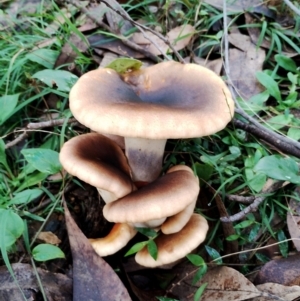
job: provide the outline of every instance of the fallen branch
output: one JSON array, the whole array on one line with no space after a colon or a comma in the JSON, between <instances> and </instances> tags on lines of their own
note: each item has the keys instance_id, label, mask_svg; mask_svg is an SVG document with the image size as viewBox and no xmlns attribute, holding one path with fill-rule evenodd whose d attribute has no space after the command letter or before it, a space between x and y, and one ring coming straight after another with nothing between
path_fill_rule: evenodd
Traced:
<instances>
[{"instance_id":1,"label":"fallen branch","mask_svg":"<svg viewBox=\"0 0 300 301\"><path fill-rule=\"evenodd\" d=\"M235 128L241 129L267 142L281 151L287 154L292 155L300 159L300 143L287 137L286 137L266 128L259 123L254 119L249 116L247 116L249 123L242 122L242 121L235 118L232 122ZM244 117L245 112L241 113L239 109L235 111Z\"/></svg>"},{"instance_id":2,"label":"fallen branch","mask_svg":"<svg viewBox=\"0 0 300 301\"><path fill-rule=\"evenodd\" d=\"M242 219L249 213L257 211L257 210L259 206L269 195L277 190L283 186L284 181L278 181L271 184L273 185L268 186L261 191L261 194L265 194L258 197L255 197L254 201L247 207L245 208L241 211L229 217L221 217L220 220L227 223L234 222L238 221Z\"/></svg>"},{"instance_id":3,"label":"fallen branch","mask_svg":"<svg viewBox=\"0 0 300 301\"><path fill-rule=\"evenodd\" d=\"M73 123L78 121L74 118L71 118L67 120L64 118L60 119L55 119L47 121L40 122L34 123L30 123L24 128L20 129L14 132L23 132L23 133L13 140L7 143L6 142L5 149L6 149L10 148L17 144L23 140L27 138L28 132L36 129L42 129L42 128L58 126L62 125L66 122L69 123Z\"/></svg>"}]
</instances>

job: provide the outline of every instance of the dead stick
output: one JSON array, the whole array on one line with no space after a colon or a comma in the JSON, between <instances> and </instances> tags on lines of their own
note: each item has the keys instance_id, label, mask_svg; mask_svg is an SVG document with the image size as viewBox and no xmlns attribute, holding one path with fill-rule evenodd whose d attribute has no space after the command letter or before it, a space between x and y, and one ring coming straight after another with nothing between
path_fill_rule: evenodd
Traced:
<instances>
[{"instance_id":1,"label":"dead stick","mask_svg":"<svg viewBox=\"0 0 300 301\"><path fill-rule=\"evenodd\" d=\"M255 198L252 204L251 204L238 213L229 217L222 217L219 219L223 222L234 222L238 221L242 219L249 213L257 211L257 210L259 206L266 198L269 194L274 192L283 186L284 181L278 181L274 183L274 184L267 188L262 190L263 195Z\"/></svg>"}]
</instances>

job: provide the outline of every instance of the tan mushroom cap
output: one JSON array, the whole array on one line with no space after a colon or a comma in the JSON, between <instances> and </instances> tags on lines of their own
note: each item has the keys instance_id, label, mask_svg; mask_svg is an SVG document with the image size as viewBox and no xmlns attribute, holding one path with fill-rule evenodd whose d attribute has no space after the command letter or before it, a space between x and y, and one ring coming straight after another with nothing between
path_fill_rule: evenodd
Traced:
<instances>
[{"instance_id":1,"label":"tan mushroom cap","mask_svg":"<svg viewBox=\"0 0 300 301\"><path fill-rule=\"evenodd\" d=\"M191 217L194 211L197 199L195 201L188 205L185 209L178 213L172 216L168 217L166 221L161 225L161 229L162 233L167 234L172 234L181 231L183 227L187 224Z\"/></svg>"},{"instance_id":2,"label":"tan mushroom cap","mask_svg":"<svg viewBox=\"0 0 300 301\"><path fill-rule=\"evenodd\" d=\"M128 242L136 235L137 231L131 226L127 224L114 224L114 225L110 232L106 237L94 239L89 239L95 252L101 257L111 255L115 253L127 245Z\"/></svg>"},{"instance_id":3,"label":"tan mushroom cap","mask_svg":"<svg viewBox=\"0 0 300 301\"><path fill-rule=\"evenodd\" d=\"M158 249L158 256L156 260L153 259L149 253L146 246L136 254L135 259L137 263L143 266L154 268L160 266L169 264L174 262L182 258L191 252L201 244L205 239L208 229L208 224L205 218L198 214L193 214L191 218L184 228L179 232L173 234L167 235L162 234L154 240Z\"/></svg>"},{"instance_id":4,"label":"tan mushroom cap","mask_svg":"<svg viewBox=\"0 0 300 301\"><path fill-rule=\"evenodd\" d=\"M177 167L173 171L169 172L155 181L133 192L126 196L104 206L103 213L104 217L110 222L131 223L141 223L159 219L177 214L190 204L197 198L199 191L198 179L194 175L192 170L186 166L181 165L182 169Z\"/></svg>"},{"instance_id":5,"label":"tan mushroom cap","mask_svg":"<svg viewBox=\"0 0 300 301\"><path fill-rule=\"evenodd\" d=\"M133 184L130 177L130 170L125 155L119 146L108 138L97 133L90 133L75 137L64 144L59 155L60 161L66 171L72 175L77 177L83 181L101 190L107 191L113 194L117 198L123 197L133 190Z\"/></svg>"},{"instance_id":6,"label":"tan mushroom cap","mask_svg":"<svg viewBox=\"0 0 300 301\"><path fill-rule=\"evenodd\" d=\"M189 138L210 135L224 128L233 117L234 105L230 92L221 78L207 68L194 64L187 64L183 65L177 62L171 61L157 64L153 66L126 74L122 77L112 69L98 69L84 74L71 89L70 96L70 108L76 119L83 124L95 131L130 137L136 137L154 139L179 138Z\"/></svg>"}]
</instances>

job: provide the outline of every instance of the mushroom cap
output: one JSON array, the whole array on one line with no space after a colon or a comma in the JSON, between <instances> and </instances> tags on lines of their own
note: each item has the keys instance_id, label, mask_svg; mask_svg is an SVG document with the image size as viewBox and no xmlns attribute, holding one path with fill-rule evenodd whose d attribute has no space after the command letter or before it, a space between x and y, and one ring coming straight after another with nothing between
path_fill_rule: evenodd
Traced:
<instances>
[{"instance_id":1,"label":"mushroom cap","mask_svg":"<svg viewBox=\"0 0 300 301\"><path fill-rule=\"evenodd\" d=\"M152 268L172 263L182 258L191 252L201 244L205 240L206 234L208 230L208 224L205 218L198 214L193 214L189 221L181 231L173 234L167 235L162 234L155 239L156 244L158 249L158 255L156 260L152 258L147 249L146 246L135 255L135 259L137 263L143 266L150 267Z\"/></svg>"},{"instance_id":2,"label":"mushroom cap","mask_svg":"<svg viewBox=\"0 0 300 301\"><path fill-rule=\"evenodd\" d=\"M89 239L93 248L98 255L102 257L105 256L111 255L117 252L121 249L126 246L129 241L135 236L137 232L133 226L126 224L115 224L108 235L106 237L94 239Z\"/></svg>"},{"instance_id":3,"label":"mushroom cap","mask_svg":"<svg viewBox=\"0 0 300 301\"><path fill-rule=\"evenodd\" d=\"M127 162L127 159L119 146L114 142L108 138L97 133L89 133L72 138L63 145L59 155L60 161L66 171L72 175L77 177L83 181L101 190L104 190L114 194L118 198L122 197L132 191L134 187L130 177L130 169Z\"/></svg>"},{"instance_id":4,"label":"mushroom cap","mask_svg":"<svg viewBox=\"0 0 300 301\"><path fill-rule=\"evenodd\" d=\"M185 209L178 213L172 216L168 217L166 221L161 225L161 229L162 233L167 234L172 234L180 231L188 222L193 214L197 199L195 201L188 205Z\"/></svg>"},{"instance_id":5,"label":"mushroom cap","mask_svg":"<svg viewBox=\"0 0 300 301\"><path fill-rule=\"evenodd\" d=\"M70 94L70 108L76 119L81 123L95 131L130 137L156 139L179 138L190 138L208 135L212 134L224 128L233 117L234 105L230 92L221 78L207 68L194 64L187 64L183 65L177 62L171 61L157 64L147 68L127 73L122 76L115 71L107 68L94 70L83 75L72 88Z\"/></svg>"},{"instance_id":6,"label":"mushroom cap","mask_svg":"<svg viewBox=\"0 0 300 301\"><path fill-rule=\"evenodd\" d=\"M130 223L141 223L159 219L174 215L181 211L197 198L199 191L198 179L194 175L192 170L186 166L182 165L182 169L177 169L168 173L151 183L111 203L105 205L103 209L103 214L106 219L111 222Z\"/></svg>"}]
</instances>

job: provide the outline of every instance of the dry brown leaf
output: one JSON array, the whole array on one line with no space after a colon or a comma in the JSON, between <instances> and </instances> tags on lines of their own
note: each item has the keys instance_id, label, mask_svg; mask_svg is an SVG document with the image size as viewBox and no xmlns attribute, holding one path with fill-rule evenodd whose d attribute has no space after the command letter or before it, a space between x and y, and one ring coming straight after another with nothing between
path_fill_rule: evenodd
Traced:
<instances>
[{"instance_id":1,"label":"dry brown leaf","mask_svg":"<svg viewBox=\"0 0 300 301\"><path fill-rule=\"evenodd\" d=\"M262 0L241 0L237 1L227 1L227 11L230 12L243 12L249 10L258 13L263 14L270 17L274 15L271 10L267 8L264 4ZM221 10L223 9L223 0L205 0L203 1Z\"/></svg>"},{"instance_id":2,"label":"dry brown leaf","mask_svg":"<svg viewBox=\"0 0 300 301\"><path fill-rule=\"evenodd\" d=\"M46 232L40 232L37 238L41 240L46 243L54 245L57 245L62 242L61 241L55 234L49 231L44 231Z\"/></svg>"},{"instance_id":3,"label":"dry brown leaf","mask_svg":"<svg viewBox=\"0 0 300 301\"><path fill-rule=\"evenodd\" d=\"M300 252L300 205L299 201L294 199L295 198L291 198L289 204L289 208L290 210L287 215L287 223L290 236L293 240L294 245L298 252L299 250ZM300 195L300 187L297 187L295 191L295 192L299 198Z\"/></svg>"},{"instance_id":4,"label":"dry brown leaf","mask_svg":"<svg viewBox=\"0 0 300 301\"><path fill-rule=\"evenodd\" d=\"M121 16L117 13L111 9L107 7L106 17L109 24L109 26L112 30L113 32L122 34L123 36L129 30L133 27L131 23L127 20L126 20ZM126 12L118 2L114 0L106 0L106 1L110 6L126 15L128 14Z\"/></svg>"},{"instance_id":5,"label":"dry brown leaf","mask_svg":"<svg viewBox=\"0 0 300 301\"><path fill-rule=\"evenodd\" d=\"M202 58L197 57L193 57L193 62L197 64L205 67L213 71L218 75L220 75L223 64L223 62L222 58L217 59L213 60L206 60Z\"/></svg>"},{"instance_id":6,"label":"dry brown leaf","mask_svg":"<svg viewBox=\"0 0 300 301\"><path fill-rule=\"evenodd\" d=\"M270 282L284 285L288 285L299 284L300 274L300 254L295 254L297 255L292 255L288 257L270 261L264 265L257 275L255 279L255 284L261 284Z\"/></svg>"},{"instance_id":7,"label":"dry brown leaf","mask_svg":"<svg viewBox=\"0 0 300 301\"><path fill-rule=\"evenodd\" d=\"M208 271L201 280L194 285L192 285L193 272L189 278L185 277L188 272L186 269L184 281L180 281L179 285L174 286L171 290L177 299L181 301L193 301L195 292L202 284L207 283L207 287L202 296L201 301L240 301L259 296L261 295L257 288L245 277L237 271L231 268L225 266L219 267L209 268Z\"/></svg>"},{"instance_id":8,"label":"dry brown leaf","mask_svg":"<svg viewBox=\"0 0 300 301\"><path fill-rule=\"evenodd\" d=\"M38 268L37 271L41 280L48 301L54 301L58 300L63 301L72 301L72 279L62 274L49 272ZM32 267L28 264L17 263L12 265L13 270L19 284L28 300L37 300L37 295L40 291L36 275ZM0 301L11 301L24 300L19 289L8 271L6 266L0 267Z\"/></svg>"},{"instance_id":9,"label":"dry brown leaf","mask_svg":"<svg viewBox=\"0 0 300 301\"><path fill-rule=\"evenodd\" d=\"M286 286L275 283L264 283L266 284L256 285L257 289L264 293L267 293L273 295L273 296L282 298L286 301L292 301L299 297L300 297L300 287L298 286ZM253 301L271 301L270 297L259 297L257 298L253 298Z\"/></svg>"},{"instance_id":10,"label":"dry brown leaf","mask_svg":"<svg viewBox=\"0 0 300 301\"><path fill-rule=\"evenodd\" d=\"M132 301L126 289L112 268L99 256L94 251L90 243L78 227L71 216L69 211L64 201L65 217L73 259L73 301L91 300L104 301Z\"/></svg>"},{"instance_id":11,"label":"dry brown leaf","mask_svg":"<svg viewBox=\"0 0 300 301\"><path fill-rule=\"evenodd\" d=\"M106 35L96 33L88 37L88 40L92 48L94 48L105 49L118 54L122 56L126 56L138 59L144 57L144 55L137 51L136 51L129 47L123 44L121 40L110 37L104 36Z\"/></svg>"},{"instance_id":12,"label":"dry brown leaf","mask_svg":"<svg viewBox=\"0 0 300 301\"><path fill-rule=\"evenodd\" d=\"M135 32L130 39L134 42L149 52L155 55L159 55L162 53L173 52L168 45L156 35L150 32L145 33L149 39L145 38L142 32ZM182 25L175 28L170 31L166 36L168 40L177 51L181 50L188 45L195 31L194 26L188 25ZM153 44L155 43L159 48L159 49Z\"/></svg>"},{"instance_id":13,"label":"dry brown leaf","mask_svg":"<svg viewBox=\"0 0 300 301\"><path fill-rule=\"evenodd\" d=\"M264 89L259 83L256 78L256 72L262 69L265 58L265 51L261 49L257 49L255 45L251 41L249 37L245 35L235 33L229 35L229 42L242 50L234 49L229 49L230 74L230 78L242 97L246 100L255 95L263 91Z\"/></svg>"}]
</instances>

